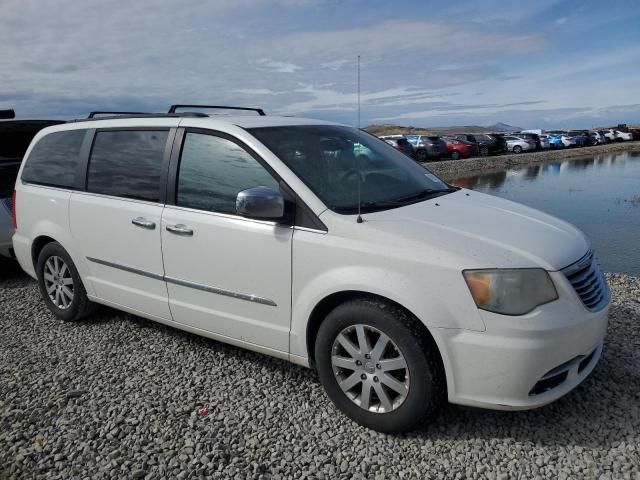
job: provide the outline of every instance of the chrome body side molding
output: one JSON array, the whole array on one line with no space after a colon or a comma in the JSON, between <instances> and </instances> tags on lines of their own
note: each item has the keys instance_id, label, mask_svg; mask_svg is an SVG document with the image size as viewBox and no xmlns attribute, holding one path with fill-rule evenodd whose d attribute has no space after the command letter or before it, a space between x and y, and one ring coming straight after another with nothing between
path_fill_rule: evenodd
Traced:
<instances>
[{"instance_id":1,"label":"chrome body side molding","mask_svg":"<svg viewBox=\"0 0 640 480\"><path fill-rule=\"evenodd\" d=\"M137 269L111 262L91 257L86 258L91 262L118 269L150 278L185 287L192 288L211 293L270 306L277 306L277 304L272 300L255 295L231 291L216 287L209 286L187 281L156 274Z\"/></svg>"}]
</instances>

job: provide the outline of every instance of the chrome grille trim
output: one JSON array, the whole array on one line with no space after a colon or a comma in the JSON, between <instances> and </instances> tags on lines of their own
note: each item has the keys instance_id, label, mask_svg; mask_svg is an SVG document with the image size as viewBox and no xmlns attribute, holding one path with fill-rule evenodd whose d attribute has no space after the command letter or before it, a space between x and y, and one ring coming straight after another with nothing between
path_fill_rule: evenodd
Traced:
<instances>
[{"instance_id":1,"label":"chrome grille trim","mask_svg":"<svg viewBox=\"0 0 640 480\"><path fill-rule=\"evenodd\" d=\"M610 301L610 293L608 285L597 260L591 249L586 255L576 262L568 266L561 270L580 298L584 306L590 311L598 311L605 307Z\"/></svg>"}]
</instances>

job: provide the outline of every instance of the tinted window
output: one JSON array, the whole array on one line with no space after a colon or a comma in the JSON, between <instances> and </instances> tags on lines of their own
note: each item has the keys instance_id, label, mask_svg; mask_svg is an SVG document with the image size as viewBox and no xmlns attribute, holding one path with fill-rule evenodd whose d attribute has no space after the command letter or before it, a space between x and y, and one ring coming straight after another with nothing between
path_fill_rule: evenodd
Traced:
<instances>
[{"instance_id":1,"label":"tinted window","mask_svg":"<svg viewBox=\"0 0 640 480\"><path fill-rule=\"evenodd\" d=\"M23 181L60 187L73 188L75 181L76 171L79 159L79 155L86 130L71 130L69 131L51 133L41 138L32 150L26 162L22 175Z\"/></svg>"},{"instance_id":2,"label":"tinted window","mask_svg":"<svg viewBox=\"0 0 640 480\"><path fill-rule=\"evenodd\" d=\"M155 202L159 201L161 169L168 131L100 131L96 134L89 164L87 190L94 193L144 200Z\"/></svg>"},{"instance_id":3,"label":"tinted window","mask_svg":"<svg viewBox=\"0 0 640 480\"><path fill-rule=\"evenodd\" d=\"M178 178L176 203L180 206L203 210L235 214L236 196L240 191L257 186L265 186L278 191L279 187L277 182L258 161L239 145L229 140L215 136L188 132L185 138L181 158Z\"/></svg>"},{"instance_id":4,"label":"tinted window","mask_svg":"<svg viewBox=\"0 0 640 480\"><path fill-rule=\"evenodd\" d=\"M401 206L413 202L424 200L426 195L446 189L446 185L435 176L402 153L371 135L349 127L318 125L314 126L291 126L254 128L248 130L277 156L330 208L340 213L351 214L358 212L358 190L360 186L362 212L368 212Z\"/></svg>"}]
</instances>

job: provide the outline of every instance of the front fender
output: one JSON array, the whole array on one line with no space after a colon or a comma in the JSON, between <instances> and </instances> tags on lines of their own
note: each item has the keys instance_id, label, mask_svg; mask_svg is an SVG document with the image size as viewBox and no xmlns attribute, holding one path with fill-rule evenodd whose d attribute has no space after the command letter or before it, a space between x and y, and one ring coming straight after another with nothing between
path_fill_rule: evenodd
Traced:
<instances>
[{"instance_id":1,"label":"front fender","mask_svg":"<svg viewBox=\"0 0 640 480\"><path fill-rule=\"evenodd\" d=\"M388 257L361 252L354 255L353 251L348 252L349 259L343 258L344 251L336 250L329 257L316 250L321 247L318 243L301 241L301 235L297 235L294 251L290 351L292 355L307 357L306 335L308 322L315 307L324 299L333 294L348 291L364 292L387 298L409 310L428 328L446 328L484 331L485 327L460 272L456 270L436 265L430 266L401 259L392 262Z\"/></svg>"}]
</instances>

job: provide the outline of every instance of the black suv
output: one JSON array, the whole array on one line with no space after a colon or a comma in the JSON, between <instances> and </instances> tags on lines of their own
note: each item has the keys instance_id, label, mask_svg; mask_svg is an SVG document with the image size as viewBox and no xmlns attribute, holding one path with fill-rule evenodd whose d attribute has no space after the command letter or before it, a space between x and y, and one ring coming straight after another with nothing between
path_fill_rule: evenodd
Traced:
<instances>
[{"instance_id":1,"label":"black suv","mask_svg":"<svg viewBox=\"0 0 640 480\"><path fill-rule=\"evenodd\" d=\"M11 119L4 121L0 121L0 202L11 197L19 168L23 157L31 141L39 131L48 126L64 123L64 121L54 120L12 120L16 114L11 110L0 110L0 119Z\"/></svg>"},{"instance_id":2,"label":"black suv","mask_svg":"<svg viewBox=\"0 0 640 480\"><path fill-rule=\"evenodd\" d=\"M454 138L477 144L481 156L495 155L506 152L507 148L507 144L503 136L499 134L455 134Z\"/></svg>"}]
</instances>

